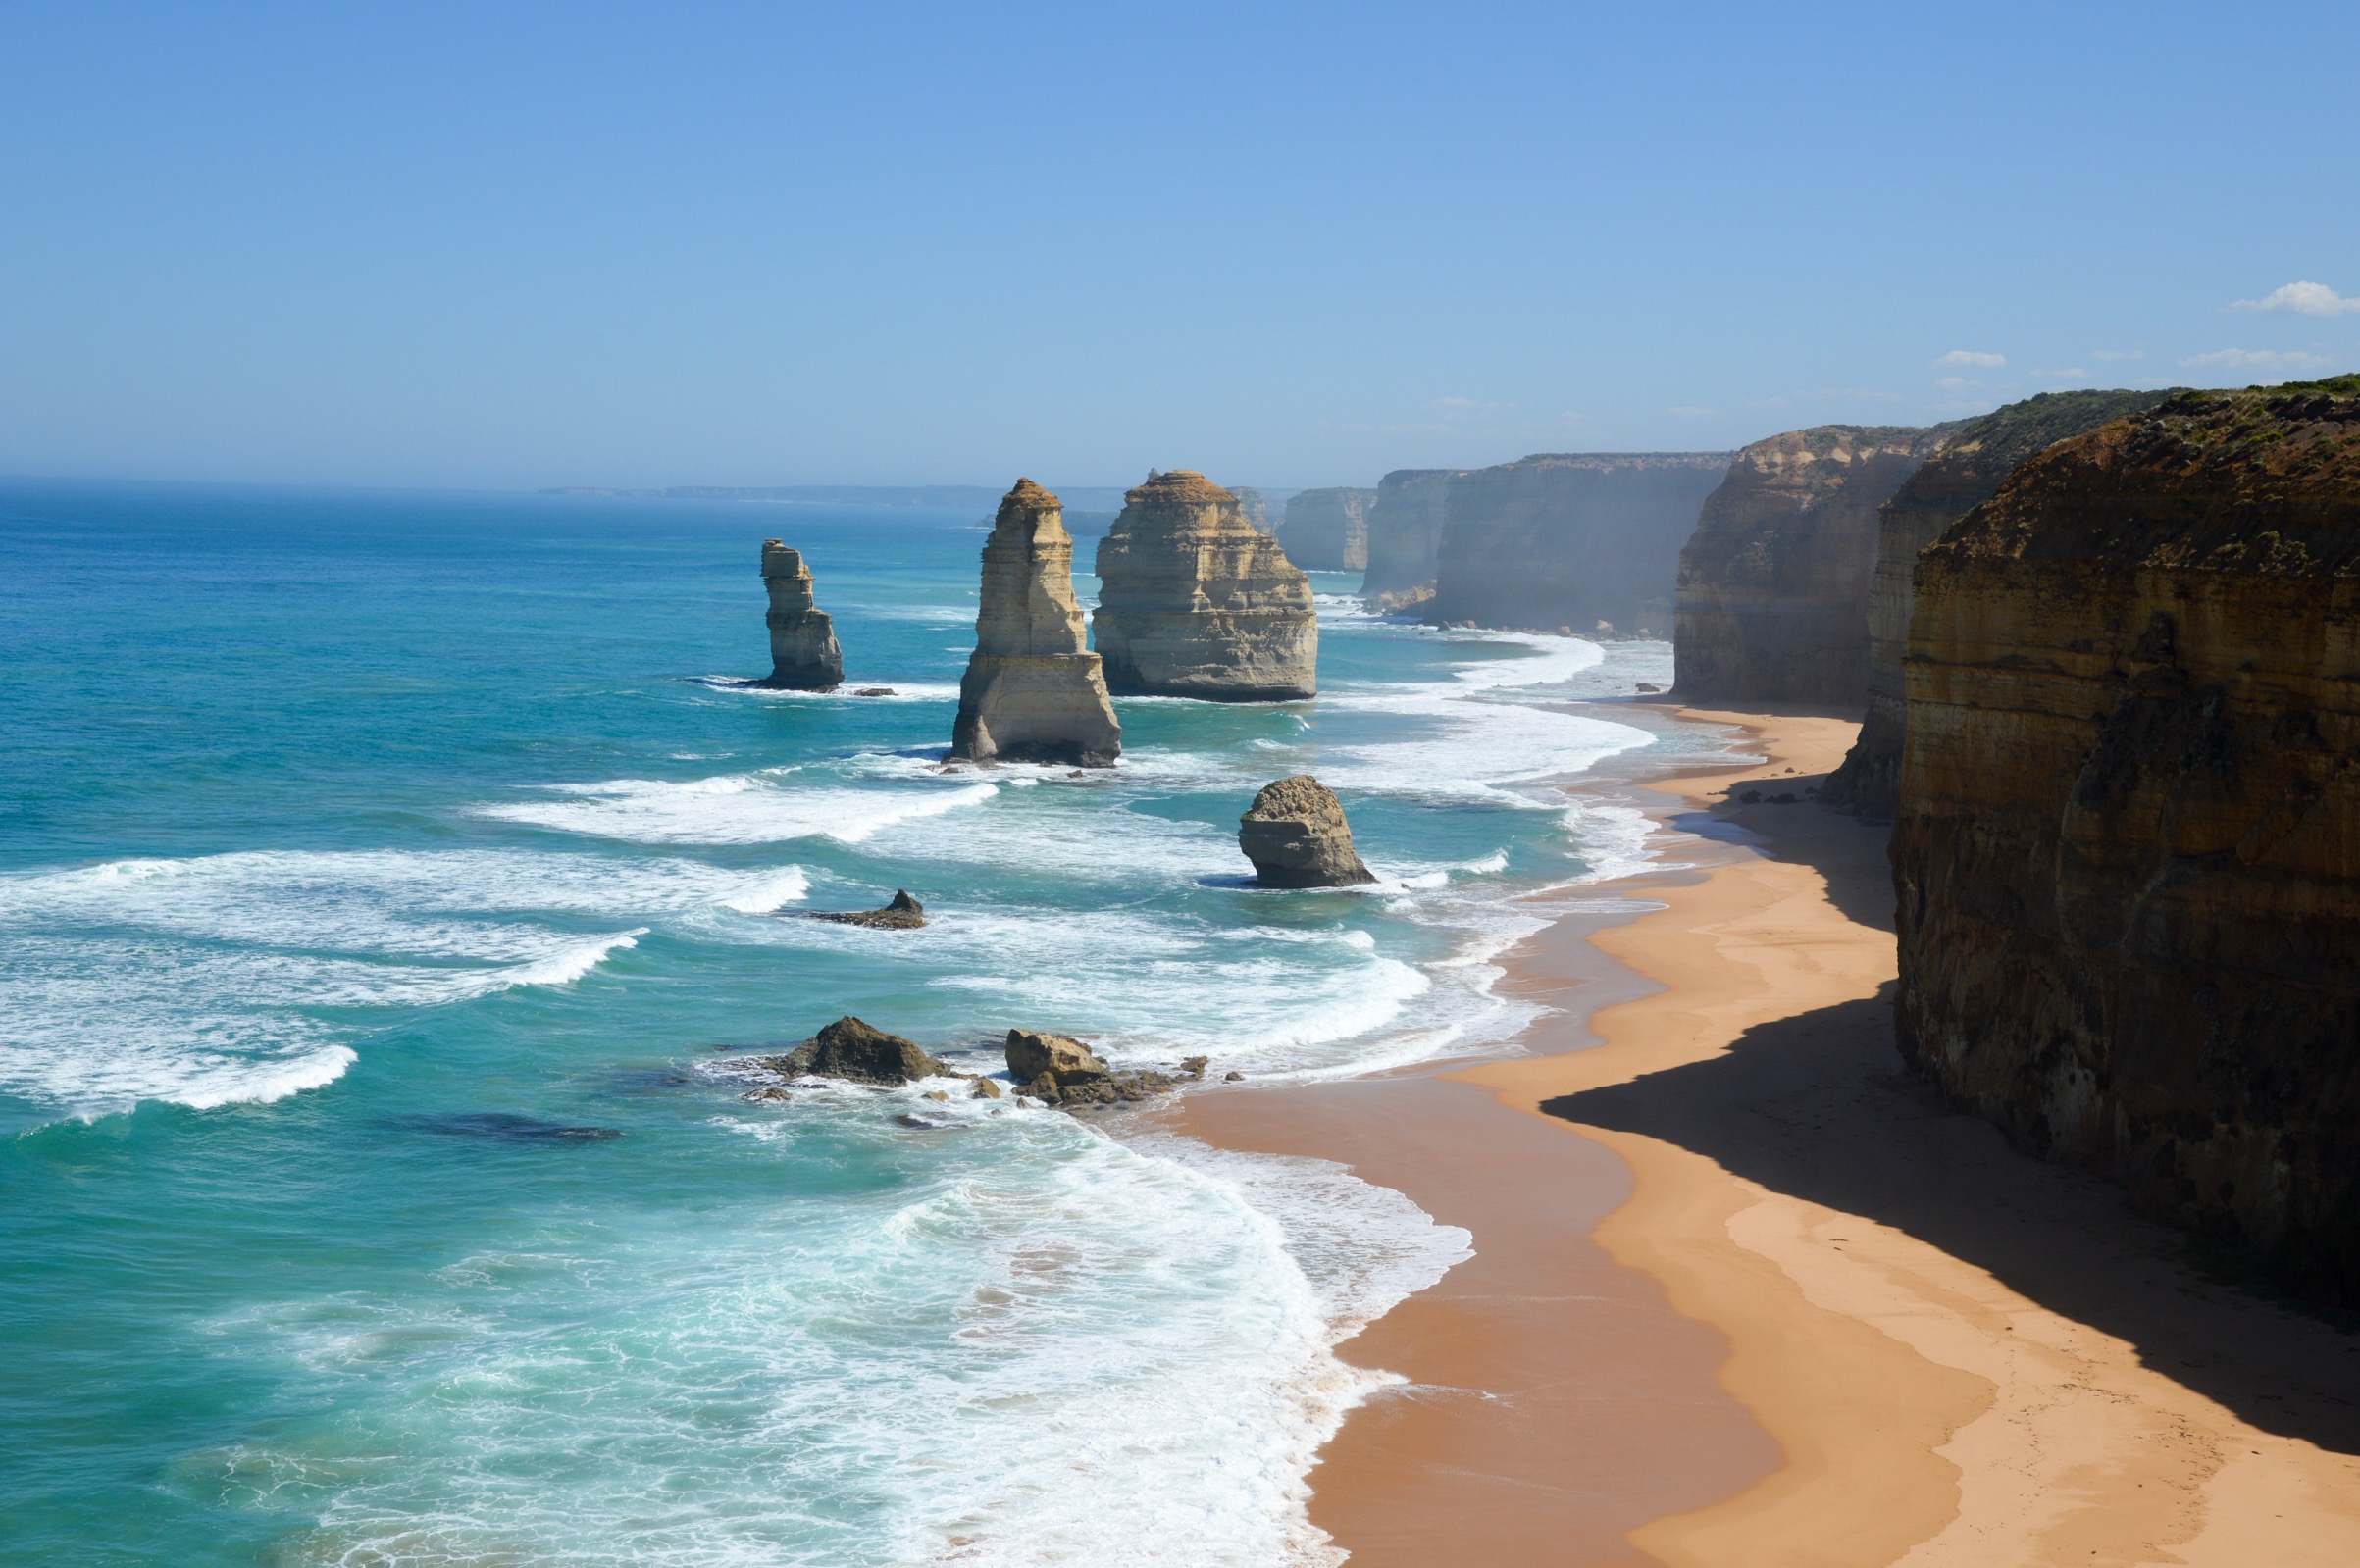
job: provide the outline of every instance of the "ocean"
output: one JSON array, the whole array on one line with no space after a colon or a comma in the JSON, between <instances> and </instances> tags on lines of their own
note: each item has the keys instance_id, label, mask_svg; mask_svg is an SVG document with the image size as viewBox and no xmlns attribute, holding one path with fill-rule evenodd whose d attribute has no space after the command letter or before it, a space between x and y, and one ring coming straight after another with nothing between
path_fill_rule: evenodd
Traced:
<instances>
[{"instance_id":1,"label":"ocean","mask_svg":"<svg viewBox=\"0 0 2360 1568\"><path fill-rule=\"evenodd\" d=\"M1542 922L1517 895L1610 880L1648 863L1648 823L1610 785L1614 770L1719 751L1717 733L1599 702L1669 681L1668 646L1419 628L1364 614L1347 577L1320 577L1320 697L1283 706L1118 698L1125 752L1115 771L942 769L972 627L984 519L963 511L632 499L10 482L0 494L0 1560L47 1564L496 1565L1315 1564L1338 1558L1304 1511L1314 1451L1382 1378L1337 1359L1338 1340L1466 1255L1468 1237L1332 1165L1213 1153L1141 1122L844 1086L752 1102L733 1063L849 1012L984 1072L1011 1025L1086 1036L1120 1066L1211 1057L1211 1093L1500 1048L1534 1013L1494 993L1495 955ZM1337 788L1379 885L1361 891L1267 892L1249 885L1235 821L1261 783L1307 770ZM847 687L823 697L735 687L768 669L757 549L767 535L802 548L847 654ZM926 903L924 931L866 931L799 917L880 905L901 887Z\"/></svg>"}]
</instances>

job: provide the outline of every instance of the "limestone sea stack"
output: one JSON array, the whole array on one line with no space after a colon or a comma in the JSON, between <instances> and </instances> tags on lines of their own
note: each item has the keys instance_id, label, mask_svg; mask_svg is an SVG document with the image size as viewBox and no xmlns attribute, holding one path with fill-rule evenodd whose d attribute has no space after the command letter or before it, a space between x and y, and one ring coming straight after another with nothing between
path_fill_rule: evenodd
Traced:
<instances>
[{"instance_id":1,"label":"limestone sea stack","mask_svg":"<svg viewBox=\"0 0 2360 1568\"><path fill-rule=\"evenodd\" d=\"M1921 556L1905 661L1906 735L1891 851L1898 904L1900 1047L1960 1107L1996 1120L2025 1148L2120 1178L2148 1213L2262 1250L2289 1286L2360 1302L2360 376L2237 392L2190 392L2035 455Z\"/></svg>"},{"instance_id":2,"label":"limestone sea stack","mask_svg":"<svg viewBox=\"0 0 2360 1568\"><path fill-rule=\"evenodd\" d=\"M1367 513L1377 497L1375 490L1347 487L1327 487L1299 491L1286 502L1284 520L1276 535L1289 560L1308 571L1364 571L1368 563Z\"/></svg>"},{"instance_id":3,"label":"limestone sea stack","mask_svg":"<svg viewBox=\"0 0 2360 1568\"><path fill-rule=\"evenodd\" d=\"M1445 502L1448 486L1462 470L1397 470L1382 477L1366 515L1366 558L1361 592L1375 611L1384 612L1410 609L1432 596L1437 573L1437 557L1445 521Z\"/></svg>"},{"instance_id":4,"label":"limestone sea stack","mask_svg":"<svg viewBox=\"0 0 2360 1568\"><path fill-rule=\"evenodd\" d=\"M1462 475L1447 487L1445 525L1436 565L1436 594L1422 612L1430 622L1521 630L1663 638L1670 633L1679 552L1695 527L1704 499L1723 481L1733 453L1725 452L1544 454Z\"/></svg>"},{"instance_id":5,"label":"limestone sea stack","mask_svg":"<svg viewBox=\"0 0 2360 1568\"><path fill-rule=\"evenodd\" d=\"M1879 507L1957 427L1931 428L1823 426L1775 435L1740 450L1721 483L1705 501L1694 531L1680 555L1674 617L1674 698L1693 703L1798 703L1856 716L1867 703L1868 613L1879 532Z\"/></svg>"},{"instance_id":6,"label":"limestone sea stack","mask_svg":"<svg viewBox=\"0 0 2360 1568\"><path fill-rule=\"evenodd\" d=\"M1086 650L1084 620L1071 584L1072 539L1063 528L1058 497L1021 477L1003 498L983 550L977 644L962 682L950 755L975 762L1023 761L1089 767L1112 766L1120 750L1120 729L1111 707L1099 654Z\"/></svg>"},{"instance_id":7,"label":"limestone sea stack","mask_svg":"<svg viewBox=\"0 0 2360 1568\"><path fill-rule=\"evenodd\" d=\"M1851 753L1821 788L1820 801L1876 821L1891 820L1901 761L1905 721L1902 665L1914 602L1913 574L1920 552L1975 506L1988 499L2019 465L2055 442L2084 433L2115 419L2147 412L2172 393L2093 390L2042 394L1962 423L1941 449L1919 467L1881 508L1869 606L1868 702L1863 730Z\"/></svg>"},{"instance_id":8,"label":"limestone sea stack","mask_svg":"<svg viewBox=\"0 0 2360 1568\"><path fill-rule=\"evenodd\" d=\"M798 552L774 538L763 542L760 568L768 593L769 606L766 618L774 666L769 677L755 684L780 689L832 690L843 682L843 661L829 615L814 608L813 577Z\"/></svg>"},{"instance_id":9,"label":"limestone sea stack","mask_svg":"<svg viewBox=\"0 0 2360 1568\"><path fill-rule=\"evenodd\" d=\"M1225 701L1296 700L1315 694L1317 632L1308 576L1288 560L1277 542L1244 521L1233 495L1191 470L1158 474L1126 494L1126 506L1096 551L1102 597L1093 624L1106 684L1115 694L1183 696Z\"/></svg>"},{"instance_id":10,"label":"limestone sea stack","mask_svg":"<svg viewBox=\"0 0 2360 1568\"><path fill-rule=\"evenodd\" d=\"M1241 820L1240 848L1256 868L1257 880L1264 885L1291 888L1366 885L1376 880L1357 854L1346 818L1334 793L1311 775L1297 775L1264 785Z\"/></svg>"}]
</instances>

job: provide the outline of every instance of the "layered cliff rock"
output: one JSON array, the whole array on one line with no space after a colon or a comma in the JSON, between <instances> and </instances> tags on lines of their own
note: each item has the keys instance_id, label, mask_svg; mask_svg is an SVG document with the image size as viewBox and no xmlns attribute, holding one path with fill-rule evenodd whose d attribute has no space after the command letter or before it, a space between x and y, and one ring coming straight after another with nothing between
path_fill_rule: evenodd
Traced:
<instances>
[{"instance_id":1,"label":"layered cliff rock","mask_svg":"<svg viewBox=\"0 0 2360 1568\"><path fill-rule=\"evenodd\" d=\"M1824 426L1775 435L1742 449L1702 508L1693 533L1679 555L1674 621L1674 694L1684 702L1796 702L1855 713L1867 702L1868 608L1879 533L1879 507L1956 428Z\"/></svg>"},{"instance_id":2,"label":"layered cliff rock","mask_svg":"<svg viewBox=\"0 0 2360 1568\"><path fill-rule=\"evenodd\" d=\"M770 676L754 684L783 689L832 690L843 681L843 661L829 614L814 609L813 578L798 551L771 538L762 545L761 570L769 600L766 621L774 665Z\"/></svg>"},{"instance_id":3,"label":"layered cliff rock","mask_svg":"<svg viewBox=\"0 0 2360 1568\"><path fill-rule=\"evenodd\" d=\"M1126 506L1096 552L1102 593L1092 626L1108 688L1119 694L1156 694L1239 701L1298 699L1314 694L1317 636L1308 580L1270 537L1257 531L1240 515L1233 495L1190 470L1157 474L1126 495Z\"/></svg>"},{"instance_id":4,"label":"layered cliff rock","mask_svg":"<svg viewBox=\"0 0 2360 1568\"><path fill-rule=\"evenodd\" d=\"M1308 571L1364 571L1367 565L1367 514L1378 492L1366 488L1327 487L1299 491L1286 502L1284 520L1276 535L1289 560Z\"/></svg>"},{"instance_id":5,"label":"layered cliff rock","mask_svg":"<svg viewBox=\"0 0 2360 1568\"><path fill-rule=\"evenodd\" d=\"M1086 650L1084 620L1071 584L1072 540L1062 526L1059 498L1022 477L1001 501L983 550L976 649L962 679L950 755L961 760L1052 762L1073 766L1110 766L1120 751L1120 731L1109 700L1100 655Z\"/></svg>"},{"instance_id":6,"label":"layered cliff rock","mask_svg":"<svg viewBox=\"0 0 2360 1568\"><path fill-rule=\"evenodd\" d=\"M1263 787L1241 818L1240 846L1264 886L1302 888L1362 885L1376 881L1357 853L1345 815L1334 793L1310 774L1284 778Z\"/></svg>"},{"instance_id":7,"label":"layered cliff rock","mask_svg":"<svg viewBox=\"0 0 2360 1568\"><path fill-rule=\"evenodd\" d=\"M1237 501L1240 516L1259 532L1274 533L1268 518L1268 507L1264 497L1258 489L1242 486L1231 486L1231 492Z\"/></svg>"},{"instance_id":8,"label":"layered cliff rock","mask_svg":"<svg viewBox=\"0 0 2360 1568\"><path fill-rule=\"evenodd\" d=\"M2237 393L2190 393L2038 454L1921 556L1905 665L1907 735L1891 853L1899 901L1899 1044L1961 1106L1994 1119L2026 1147L2120 1177L2146 1211L2269 1251L2291 1282L2360 1295L2360 377Z\"/></svg>"},{"instance_id":9,"label":"layered cliff rock","mask_svg":"<svg viewBox=\"0 0 2360 1568\"><path fill-rule=\"evenodd\" d=\"M1663 637L1670 634L1679 551L1694 528L1703 502L1721 481L1733 453L1545 454L1462 475L1449 482L1434 599L1422 611L1429 621L1515 629Z\"/></svg>"},{"instance_id":10,"label":"layered cliff rock","mask_svg":"<svg viewBox=\"0 0 2360 1568\"><path fill-rule=\"evenodd\" d=\"M2043 394L1962 423L1939 452L1927 459L1897 490L1881 511L1869 604L1868 705L1863 730L1851 753L1822 787L1820 800L1878 822L1891 819L1905 734L1902 663L1914 602L1913 575L1919 553L1974 507L1988 499L2019 465L2054 443L2088 431L2113 420L2148 411L2173 393L2093 390Z\"/></svg>"},{"instance_id":11,"label":"layered cliff rock","mask_svg":"<svg viewBox=\"0 0 2360 1568\"><path fill-rule=\"evenodd\" d=\"M1431 595L1436 578L1436 564L1445 519L1445 500L1450 483L1462 470L1397 470L1382 477L1366 516L1366 562L1361 592L1378 611L1406 609Z\"/></svg>"}]
</instances>

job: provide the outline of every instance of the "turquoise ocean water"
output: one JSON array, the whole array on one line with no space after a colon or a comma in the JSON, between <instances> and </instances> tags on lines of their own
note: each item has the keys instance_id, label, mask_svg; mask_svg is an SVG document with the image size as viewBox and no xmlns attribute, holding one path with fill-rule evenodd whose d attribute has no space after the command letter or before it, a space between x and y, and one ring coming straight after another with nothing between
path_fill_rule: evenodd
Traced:
<instances>
[{"instance_id":1,"label":"turquoise ocean water","mask_svg":"<svg viewBox=\"0 0 2360 1568\"><path fill-rule=\"evenodd\" d=\"M985 1071L1011 1024L1082 1034L1138 1066L1203 1053L1257 1083L1484 1049L1529 1016L1491 995L1489 956L1538 924L1511 895L1616 875L1646 855L1638 814L1543 782L1714 740L1564 703L1667 681L1667 647L1422 630L1362 615L1345 579L1323 580L1320 699L1254 708L1126 699L1119 770L941 770L971 630L981 523L969 514L592 499L17 484L0 492L0 1561L52 1564L496 1565L1326 1562L1334 1554L1302 1511L1312 1452L1371 1382L1331 1355L1337 1339L1464 1256L1465 1236L1330 1166L1240 1158L1058 1113L841 1087L747 1103L732 1057L851 1012ZM1337 786L1381 885L1363 893L1269 893L1246 886L1234 822L1259 783L1308 769ZM728 687L767 669L756 552L774 534L805 549L857 684L894 696L784 696ZM879 904L901 886L929 906L924 932L872 933L795 917Z\"/></svg>"}]
</instances>

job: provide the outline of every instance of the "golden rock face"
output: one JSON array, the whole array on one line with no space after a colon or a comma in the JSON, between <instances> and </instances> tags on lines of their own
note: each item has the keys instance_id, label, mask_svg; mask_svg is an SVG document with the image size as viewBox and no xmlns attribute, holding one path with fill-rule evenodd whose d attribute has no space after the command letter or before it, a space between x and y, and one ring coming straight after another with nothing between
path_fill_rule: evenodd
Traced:
<instances>
[{"instance_id":1,"label":"golden rock face","mask_svg":"<svg viewBox=\"0 0 2360 1568\"><path fill-rule=\"evenodd\" d=\"M1904 671L1907 723L1891 851L1899 905L1901 1048L1961 1105L1994 1119L2027 1147L2120 1177L2149 1213L2270 1249L2288 1278L2360 1293L2360 378L2237 394L2190 394L2046 450L1926 550L1920 561Z\"/></svg>"},{"instance_id":2,"label":"golden rock face","mask_svg":"<svg viewBox=\"0 0 2360 1568\"><path fill-rule=\"evenodd\" d=\"M1311 696L1316 690L1317 632L1308 577L1287 559L1279 543L1245 521L1232 494L1192 471L1171 471L1126 493L1126 506L1096 553L1102 595L1092 626L1108 686L1115 694L1187 696L1229 701L1289 700Z\"/></svg>"},{"instance_id":3,"label":"golden rock face","mask_svg":"<svg viewBox=\"0 0 2360 1568\"><path fill-rule=\"evenodd\" d=\"M1692 535L1680 555L1675 609L1675 695L1690 702L1812 702L1849 713L1864 707L1868 696L1869 602L1878 544L1880 505L1956 430L1955 425L1926 429L1831 426L1786 432L1740 450L1720 486L1706 499Z\"/></svg>"},{"instance_id":4,"label":"golden rock face","mask_svg":"<svg viewBox=\"0 0 2360 1568\"><path fill-rule=\"evenodd\" d=\"M954 723L951 755L962 760L1052 762L1076 766L1110 766L1120 752L1120 731L1106 689L1099 655L1086 650L1084 619L1071 585L1072 539L1063 527L1058 497L1021 477L1002 501L982 553L977 645L961 683L960 704Z\"/></svg>"}]
</instances>

